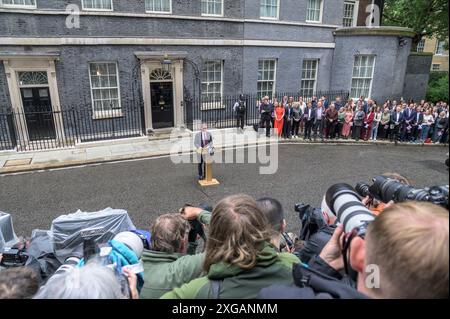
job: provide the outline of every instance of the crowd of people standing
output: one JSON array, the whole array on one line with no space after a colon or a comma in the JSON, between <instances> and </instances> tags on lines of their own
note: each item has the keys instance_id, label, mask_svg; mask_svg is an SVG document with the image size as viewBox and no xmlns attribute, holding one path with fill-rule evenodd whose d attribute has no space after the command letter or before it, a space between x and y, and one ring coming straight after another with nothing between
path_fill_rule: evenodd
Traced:
<instances>
[{"instance_id":1,"label":"crowd of people standing","mask_svg":"<svg viewBox=\"0 0 450 319\"><path fill-rule=\"evenodd\" d=\"M277 98L271 100L265 95L260 105L261 120L260 127L266 127L266 135L270 137L270 129L274 128L274 133L281 138L289 139L303 136L304 140L315 140L352 139L356 141L362 140L367 141L386 140L398 142L421 143L448 143L449 113L448 103L441 101L435 104L423 100L419 103L412 101L407 102L402 100L396 101L387 100L381 105L374 100L362 96L357 100L350 99L346 102L342 101L341 96L330 102L324 95L320 99L315 96L308 103L300 96L297 102L291 97L284 96L280 102Z\"/></svg>"}]
</instances>

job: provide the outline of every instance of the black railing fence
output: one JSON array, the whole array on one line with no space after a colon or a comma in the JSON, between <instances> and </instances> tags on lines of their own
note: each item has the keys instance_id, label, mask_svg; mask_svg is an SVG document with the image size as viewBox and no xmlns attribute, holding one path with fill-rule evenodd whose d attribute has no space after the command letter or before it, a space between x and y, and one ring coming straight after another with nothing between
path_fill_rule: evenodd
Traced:
<instances>
[{"instance_id":1,"label":"black railing fence","mask_svg":"<svg viewBox=\"0 0 450 319\"><path fill-rule=\"evenodd\" d=\"M71 147L79 143L142 136L146 135L144 113L144 104L140 102L122 103L121 108L105 110L93 110L92 105L74 106L64 106L61 111L50 110L50 107L27 107L26 111L0 111L0 150L6 150L29 151ZM183 105L186 125L188 129L195 130L199 129L201 123L207 123L210 128L230 128L236 126L236 114L233 108L240 96L226 96L219 100L209 99L196 94L192 95L185 89ZM258 124L260 119L259 106L261 101L260 94L244 94L247 107L245 118L246 125ZM344 103L349 97L349 91L320 91L313 94L319 98L324 95L331 103L338 95ZM299 93L278 93L271 97L281 102L284 96L293 97L296 102L302 94ZM302 96L305 102L310 102L313 96Z\"/></svg>"},{"instance_id":2,"label":"black railing fence","mask_svg":"<svg viewBox=\"0 0 450 319\"><path fill-rule=\"evenodd\" d=\"M206 123L211 128L230 128L236 126L236 114L233 107L239 99L239 96L225 96L220 99L208 98L203 97L195 99L185 96L185 119L187 127L192 130L199 129L200 123ZM318 91L313 94L315 95L307 96L302 95L298 92L277 93L270 97L272 102L276 99L281 103L285 96L294 98L294 101L298 101L301 96L306 103L312 100L314 96L319 99L324 95L330 103L336 99L336 97L340 97L344 105L349 98L350 94L348 91L340 91ZM259 123L260 117L259 106L261 102L261 94L244 94L247 107L245 119L246 125L251 125Z\"/></svg>"},{"instance_id":3,"label":"black railing fence","mask_svg":"<svg viewBox=\"0 0 450 319\"><path fill-rule=\"evenodd\" d=\"M47 108L33 107L31 111L18 112L14 111L0 111L0 150L6 150L15 149L19 151L28 151L71 147L78 143L140 136L144 134L144 110L143 105L122 105L121 109L99 110L94 110L89 106L78 107L72 106L59 111L52 111Z\"/></svg>"}]
</instances>

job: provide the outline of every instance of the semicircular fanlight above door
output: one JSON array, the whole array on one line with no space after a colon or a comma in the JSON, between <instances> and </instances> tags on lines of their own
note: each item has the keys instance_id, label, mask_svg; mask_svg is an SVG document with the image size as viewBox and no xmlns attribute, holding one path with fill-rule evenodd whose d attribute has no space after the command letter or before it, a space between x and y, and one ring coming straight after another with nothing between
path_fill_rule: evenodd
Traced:
<instances>
[{"instance_id":1,"label":"semicircular fanlight above door","mask_svg":"<svg viewBox=\"0 0 450 319\"><path fill-rule=\"evenodd\" d=\"M150 81L167 81L172 80L172 75L168 72L160 68L152 71L150 75Z\"/></svg>"}]
</instances>

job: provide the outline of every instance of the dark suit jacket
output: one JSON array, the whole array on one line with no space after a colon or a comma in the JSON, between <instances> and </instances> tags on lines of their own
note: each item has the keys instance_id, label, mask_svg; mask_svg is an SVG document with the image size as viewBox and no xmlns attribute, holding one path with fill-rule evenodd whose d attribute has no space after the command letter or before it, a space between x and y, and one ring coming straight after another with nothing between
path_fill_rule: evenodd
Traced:
<instances>
[{"instance_id":1,"label":"dark suit jacket","mask_svg":"<svg viewBox=\"0 0 450 319\"><path fill-rule=\"evenodd\" d=\"M404 119L405 121L409 121L411 123L415 118L417 114L415 110L411 109L408 110L408 108L403 111ZM408 113L409 111L409 115L408 117Z\"/></svg>"},{"instance_id":2,"label":"dark suit jacket","mask_svg":"<svg viewBox=\"0 0 450 319\"><path fill-rule=\"evenodd\" d=\"M285 111L284 119L287 120L292 118L293 114L293 107L288 105L289 104L286 104Z\"/></svg>"},{"instance_id":3,"label":"dark suit jacket","mask_svg":"<svg viewBox=\"0 0 450 319\"><path fill-rule=\"evenodd\" d=\"M399 124L402 124L404 121L404 116L403 112L398 112L400 113L394 112L392 112L391 117L391 123L394 124L397 122L397 114L399 114L399 121L398 119Z\"/></svg>"},{"instance_id":4,"label":"dark suit jacket","mask_svg":"<svg viewBox=\"0 0 450 319\"><path fill-rule=\"evenodd\" d=\"M421 125L423 122L423 113L419 113L419 117L417 121L417 111L416 113L413 120L412 120L411 124L416 125Z\"/></svg>"},{"instance_id":5,"label":"dark suit jacket","mask_svg":"<svg viewBox=\"0 0 450 319\"><path fill-rule=\"evenodd\" d=\"M315 119L315 109L313 108L309 109L311 110L311 114L310 119L309 119L311 123L314 123ZM305 121L308 121L309 110L308 106L306 109L305 107L304 117Z\"/></svg>"}]
</instances>

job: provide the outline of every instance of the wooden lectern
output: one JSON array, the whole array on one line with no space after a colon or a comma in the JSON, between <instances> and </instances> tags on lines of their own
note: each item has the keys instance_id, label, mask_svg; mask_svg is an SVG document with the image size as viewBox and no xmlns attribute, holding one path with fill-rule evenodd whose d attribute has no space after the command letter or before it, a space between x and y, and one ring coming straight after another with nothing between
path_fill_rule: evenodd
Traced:
<instances>
[{"instance_id":1,"label":"wooden lectern","mask_svg":"<svg viewBox=\"0 0 450 319\"><path fill-rule=\"evenodd\" d=\"M199 180L199 184L203 187L211 186L220 184L217 179L213 179L212 166L213 157L209 154L208 149L208 148L204 147L206 148L201 148L197 150L198 154L202 154L204 160L205 166L205 179L203 180Z\"/></svg>"}]
</instances>

